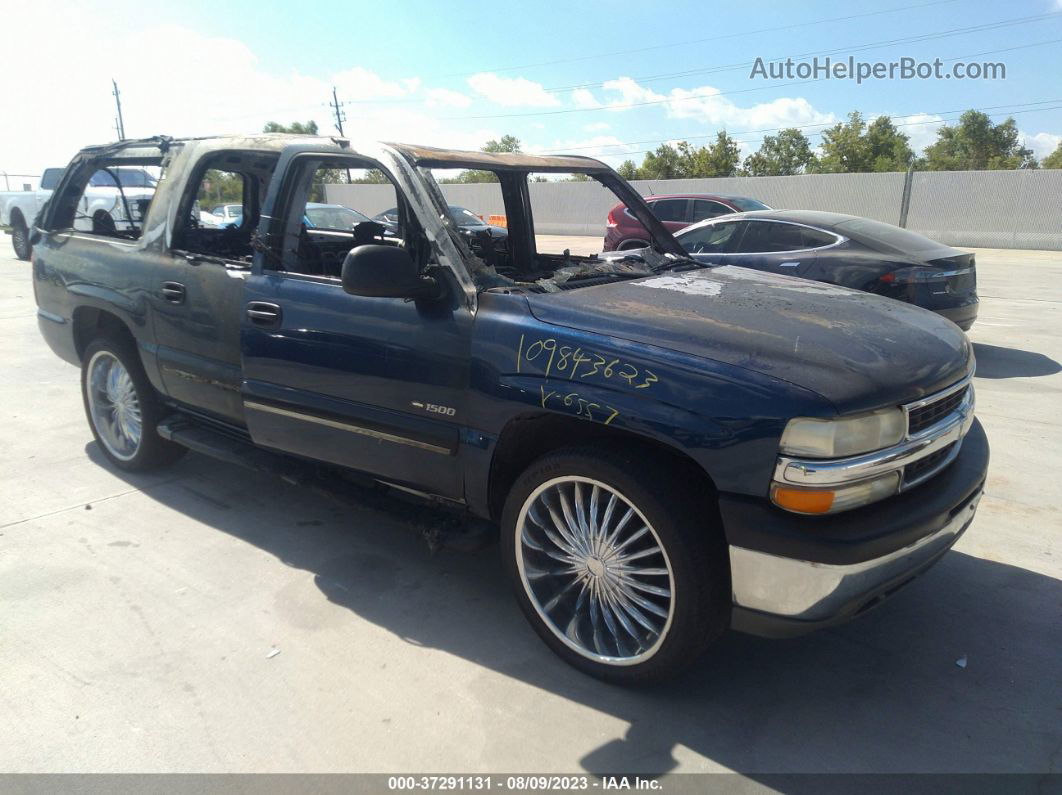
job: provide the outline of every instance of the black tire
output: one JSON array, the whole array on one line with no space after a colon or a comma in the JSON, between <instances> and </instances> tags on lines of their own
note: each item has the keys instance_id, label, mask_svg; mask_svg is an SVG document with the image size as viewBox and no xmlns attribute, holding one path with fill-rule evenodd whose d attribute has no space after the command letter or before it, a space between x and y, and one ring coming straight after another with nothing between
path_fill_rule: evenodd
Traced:
<instances>
[{"instance_id":1,"label":"black tire","mask_svg":"<svg viewBox=\"0 0 1062 795\"><path fill-rule=\"evenodd\" d=\"M95 339L87 346L82 361L82 375L81 380L83 401L88 421L99 448L113 465L127 471L145 471L159 468L172 464L186 453L185 448L159 436L156 429L166 412L144 371L135 343L119 337L103 336ZM128 374L139 410L140 426L139 440L124 455L118 452L113 437L109 437L106 429L98 427L92 400L100 401L104 391L96 389L95 398L90 397L90 371L95 367L116 359Z\"/></svg>"},{"instance_id":2,"label":"black tire","mask_svg":"<svg viewBox=\"0 0 1062 795\"><path fill-rule=\"evenodd\" d=\"M649 243L645 241L632 240L624 243L618 249L622 251L643 249L648 247Z\"/></svg>"},{"instance_id":3,"label":"black tire","mask_svg":"<svg viewBox=\"0 0 1062 795\"><path fill-rule=\"evenodd\" d=\"M713 499L705 495L704 483L697 479L694 483L667 459L639 449L603 448L569 448L539 458L517 479L506 501L501 522L501 547L520 607L543 641L566 662L591 675L616 684L639 685L670 678L693 663L727 629L731 608L731 597L727 548ZM667 557L661 557L670 568L672 588L670 621L644 659L629 654L626 661L606 662L593 658L593 650L578 651L561 638L532 601L532 579L525 581L520 567L531 565L523 557L527 548L517 542L518 525L527 503L534 503L532 496L564 477L585 478L611 489L643 515Z\"/></svg>"},{"instance_id":4,"label":"black tire","mask_svg":"<svg viewBox=\"0 0 1062 795\"><path fill-rule=\"evenodd\" d=\"M29 239L29 231L24 221L21 216L17 216L12 219L12 243L16 256L21 260L29 260L32 253L32 246Z\"/></svg>"}]
</instances>

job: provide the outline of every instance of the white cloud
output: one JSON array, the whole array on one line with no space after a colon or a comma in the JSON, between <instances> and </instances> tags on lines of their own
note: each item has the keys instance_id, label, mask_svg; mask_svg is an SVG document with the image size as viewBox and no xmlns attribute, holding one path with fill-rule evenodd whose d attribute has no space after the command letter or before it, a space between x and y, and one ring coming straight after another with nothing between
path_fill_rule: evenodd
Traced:
<instances>
[{"instance_id":1,"label":"white cloud","mask_svg":"<svg viewBox=\"0 0 1062 795\"><path fill-rule=\"evenodd\" d=\"M435 88L426 90L426 103L428 107L446 107L465 108L472 104L472 99L463 93L443 88Z\"/></svg>"},{"instance_id":2,"label":"white cloud","mask_svg":"<svg viewBox=\"0 0 1062 795\"><path fill-rule=\"evenodd\" d=\"M942 117L934 114L919 113L894 117L893 122L897 127L898 131L908 136L910 146L916 155L921 155L926 147L936 142L938 138L937 132L945 123ZM877 116L870 116L871 120Z\"/></svg>"},{"instance_id":3,"label":"white cloud","mask_svg":"<svg viewBox=\"0 0 1062 795\"><path fill-rule=\"evenodd\" d=\"M142 137L158 134L181 136L260 131L266 121L316 120L323 134L332 132L331 96L333 83L341 100L350 102L345 132L353 138L407 141L474 150L505 131L439 119L420 99L446 100L455 107L460 93L425 92L418 77L389 80L362 66L352 66L332 74L312 76L295 71L271 72L268 60L237 39L211 36L180 26L138 27L138 20L106 18L73 5L62 12L63 25L49 24L57 9L21 3L6 21L21 30L48 30L50 56L42 59L34 37L9 38L5 52L11 63L34 63L34 80L11 80L6 88L5 106L19 111L0 127L0 170L37 175L46 167L65 164L80 147L114 141L114 100L110 93L112 75L120 85L127 136ZM84 41L106 41L108 51L123 53L121 58L84 58ZM209 59L188 54L210 53Z\"/></svg>"},{"instance_id":4,"label":"white cloud","mask_svg":"<svg viewBox=\"0 0 1062 795\"><path fill-rule=\"evenodd\" d=\"M630 156L630 152L637 150L637 146L623 142L617 137L613 135L600 135L582 139L570 139L556 140L548 145L531 145L524 147L530 154L541 154L545 153L560 154L567 153L597 158L615 167Z\"/></svg>"},{"instance_id":5,"label":"white cloud","mask_svg":"<svg viewBox=\"0 0 1062 795\"><path fill-rule=\"evenodd\" d=\"M1062 141L1062 135L1043 132L1032 134L1021 132L1020 135L1024 140L1024 145L1028 148L1033 150L1035 156L1040 160L1054 152ZM1062 5L1062 0L1058 2Z\"/></svg>"},{"instance_id":6,"label":"white cloud","mask_svg":"<svg viewBox=\"0 0 1062 795\"><path fill-rule=\"evenodd\" d=\"M549 107L561 105L556 96L545 91L541 84L524 78L512 78L502 77L492 73L479 73L468 78L467 83L477 94L499 105L508 107L517 106Z\"/></svg>"},{"instance_id":7,"label":"white cloud","mask_svg":"<svg viewBox=\"0 0 1062 795\"><path fill-rule=\"evenodd\" d=\"M383 98L400 98L417 91L420 84L419 78L409 78L398 81L388 81L371 71L359 66L335 74L332 79L340 99L359 101Z\"/></svg>"},{"instance_id":8,"label":"white cloud","mask_svg":"<svg viewBox=\"0 0 1062 795\"><path fill-rule=\"evenodd\" d=\"M592 92L583 88L572 91L572 100L576 107L581 108L597 108L601 107L601 103L596 99Z\"/></svg>"}]
</instances>

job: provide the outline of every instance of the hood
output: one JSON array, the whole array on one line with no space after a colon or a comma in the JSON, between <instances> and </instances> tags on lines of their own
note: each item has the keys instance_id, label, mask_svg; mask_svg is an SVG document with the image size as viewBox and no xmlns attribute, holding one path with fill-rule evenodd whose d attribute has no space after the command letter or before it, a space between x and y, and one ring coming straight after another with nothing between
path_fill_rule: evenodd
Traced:
<instances>
[{"instance_id":1,"label":"hood","mask_svg":"<svg viewBox=\"0 0 1062 795\"><path fill-rule=\"evenodd\" d=\"M969 341L957 326L931 312L894 300L811 281L728 266L689 272L671 273L609 285L527 296L533 315L541 321L665 348L751 370L812 390L833 403L843 413L908 402L926 396L963 378L974 366Z\"/></svg>"}]
</instances>

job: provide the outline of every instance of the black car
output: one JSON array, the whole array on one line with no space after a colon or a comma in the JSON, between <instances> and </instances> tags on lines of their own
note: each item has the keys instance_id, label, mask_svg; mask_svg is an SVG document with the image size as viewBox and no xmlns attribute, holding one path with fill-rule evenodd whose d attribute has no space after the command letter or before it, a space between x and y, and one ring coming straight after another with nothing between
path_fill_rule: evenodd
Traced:
<instances>
[{"instance_id":1,"label":"black car","mask_svg":"<svg viewBox=\"0 0 1062 795\"><path fill-rule=\"evenodd\" d=\"M484 238L489 238L495 248L503 248L508 238L508 232L506 228L488 224L478 215L466 208L449 204L448 208L452 217L457 224L459 232L471 242L473 250L480 254ZM391 208L374 216L373 220L384 225L390 235L398 232L398 208Z\"/></svg>"},{"instance_id":2,"label":"black car","mask_svg":"<svg viewBox=\"0 0 1062 795\"><path fill-rule=\"evenodd\" d=\"M956 250L911 231L882 222L844 214L814 211L773 210L739 213L705 221L681 230L675 237L694 258L708 263L735 265L834 284L894 298L937 312L967 331L974 324L978 309L974 254Z\"/></svg>"}]
</instances>

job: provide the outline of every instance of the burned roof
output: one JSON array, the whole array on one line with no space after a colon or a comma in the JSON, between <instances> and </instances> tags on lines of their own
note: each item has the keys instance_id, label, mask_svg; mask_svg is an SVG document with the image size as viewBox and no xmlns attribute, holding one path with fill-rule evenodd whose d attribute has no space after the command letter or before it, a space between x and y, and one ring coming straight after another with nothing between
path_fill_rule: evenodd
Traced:
<instances>
[{"instance_id":1,"label":"burned roof","mask_svg":"<svg viewBox=\"0 0 1062 795\"><path fill-rule=\"evenodd\" d=\"M608 166L594 158L579 156L542 156L519 153L497 153L455 150L424 146L388 143L392 147L400 151L420 166L448 168L476 168L493 170L542 171L565 171L609 170Z\"/></svg>"}]
</instances>

